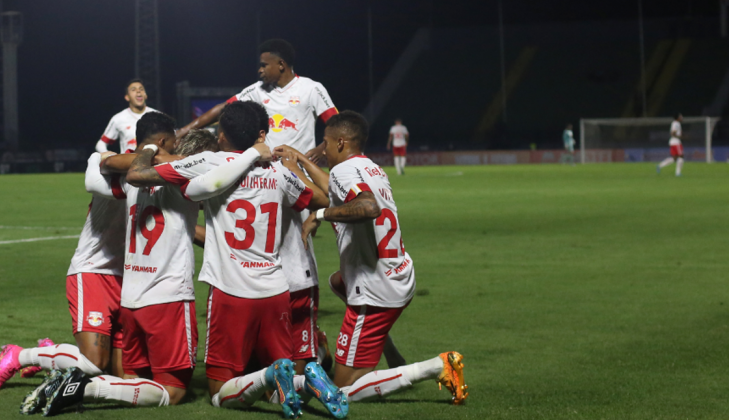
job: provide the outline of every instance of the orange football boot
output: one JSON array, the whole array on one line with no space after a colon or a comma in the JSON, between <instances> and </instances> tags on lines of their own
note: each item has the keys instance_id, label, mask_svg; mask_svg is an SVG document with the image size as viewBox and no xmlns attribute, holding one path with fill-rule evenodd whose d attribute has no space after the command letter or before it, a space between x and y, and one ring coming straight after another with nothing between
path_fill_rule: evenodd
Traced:
<instances>
[{"instance_id":1,"label":"orange football boot","mask_svg":"<svg viewBox=\"0 0 729 420\"><path fill-rule=\"evenodd\" d=\"M443 360L444 368L436 381L441 389L443 385L452 393L452 404L457 405L462 404L468 396L468 387L465 383L463 375L463 356L457 352L453 351L438 355Z\"/></svg>"}]
</instances>

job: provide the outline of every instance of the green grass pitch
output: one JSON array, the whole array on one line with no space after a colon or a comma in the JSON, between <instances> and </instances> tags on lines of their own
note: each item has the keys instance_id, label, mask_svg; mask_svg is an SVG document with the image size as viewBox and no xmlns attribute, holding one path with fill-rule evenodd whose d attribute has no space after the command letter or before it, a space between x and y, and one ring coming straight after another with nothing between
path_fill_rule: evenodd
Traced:
<instances>
[{"instance_id":1,"label":"green grass pitch","mask_svg":"<svg viewBox=\"0 0 729 420\"><path fill-rule=\"evenodd\" d=\"M727 418L729 414L729 278L727 213L729 202L729 164L686 164L683 178L673 177L673 166L657 176L652 164L559 165L430 167L407 167L407 176L391 178L407 251L414 257L418 293L391 333L408 362L422 361L448 349L463 352L470 395L465 406L451 407L449 394L430 380L381 402L351 404L350 419L412 418L563 419L668 419ZM57 342L73 342L65 292L65 276L76 238L22 243L0 243L0 342L32 346L38 338L49 336ZM90 198L83 188L82 174L0 176L0 242L28 238L74 235L80 231ZM125 409L88 405L83 415L67 414L60 418L138 419L187 419L280 418L280 408L259 402L248 414L211 408L205 385L201 348L189 402L177 407ZM0 419L19 418L19 402L41 379L13 379L0 390ZM345 306L324 286L321 295L320 324L334 344ZM339 267L333 230L323 227L314 241L322 279ZM204 345L205 284L197 283L199 342ZM326 412L314 400L303 416L320 419ZM23 229L19 226L50 229Z\"/></svg>"}]
</instances>

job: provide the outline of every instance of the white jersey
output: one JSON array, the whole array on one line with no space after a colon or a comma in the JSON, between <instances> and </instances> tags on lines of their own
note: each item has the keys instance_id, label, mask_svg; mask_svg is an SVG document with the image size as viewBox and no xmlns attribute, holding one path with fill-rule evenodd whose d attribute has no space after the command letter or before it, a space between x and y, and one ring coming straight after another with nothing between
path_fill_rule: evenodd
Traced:
<instances>
[{"instance_id":1,"label":"white jersey","mask_svg":"<svg viewBox=\"0 0 729 420\"><path fill-rule=\"evenodd\" d=\"M119 141L120 153L133 153L137 146L136 137L136 123L143 115L149 112L159 112L147 106L141 114L134 113L129 107L113 116L110 121L101 138L102 141L109 145Z\"/></svg>"},{"instance_id":2,"label":"white jersey","mask_svg":"<svg viewBox=\"0 0 729 420\"><path fill-rule=\"evenodd\" d=\"M407 128L403 125L395 125L391 127L390 132L393 136L393 141L392 143L393 147L402 147L407 145L407 142L405 136L409 134Z\"/></svg>"},{"instance_id":3,"label":"white jersey","mask_svg":"<svg viewBox=\"0 0 729 420\"><path fill-rule=\"evenodd\" d=\"M333 167L330 173L329 194L332 207L338 207L357 197L361 192L368 191L373 193L382 212L376 220L359 223L333 223L336 231L340 258L340 268L347 292L347 304L353 306L366 305L395 308L405 306L413 297L415 290L415 276L412 258L405 251L397 214L397 210L388 178L383 169L365 156L355 156Z\"/></svg>"},{"instance_id":4,"label":"white jersey","mask_svg":"<svg viewBox=\"0 0 729 420\"><path fill-rule=\"evenodd\" d=\"M301 234L303 229L303 223L308 217L310 213L307 209L298 212L292 208L284 207L282 211L282 241L280 251L282 258L283 271L289 285L289 291L294 292L316 286L318 286L318 269L314 252L314 245L311 236L307 237L308 249L304 248L301 238Z\"/></svg>"},{"instance_id":5,"label":"white jersey","mask_svg":"<svg viewBox=\"0 0 729 420\"><path fill-rule=\"evenodd\" d=\"M266 166L256 165L242 177L233 187L219 195L205 200L206 237L203 264L199 279L230 295L242 298L254 299L270 297L290 290L282 266L279 252L282 227L282 207L287 206L299 212L309 205L313 192L289 170L279 163L275 162ZM236 152L204 152L185 159L156 167L159 174L167 181L182 185L183 190L189 180L236 157Z\"/></svg>"},{"instance_id":6,"label":"white jersey","mask_svg":"<svg viewBox=\"0 0 729 420\"><path fill-rule=\"evenodd\" d=\"M674 146L681 145L681 141L680 138L673 136L674 131L678 136L682 136L682 130L681 123L678 121L674 120L671 124L671 129L669 144L670 146Z\"/></svg>"},{"instance_id":7,"label":"white jersey","mask_svg":"<svg viewBox=\"0 0 729 420\"><path fill-rule=\"evenodd\" d=\"M269 132L266 138L266 142L271 148L283 145L288 145L304 154L315 147L315 134L316 116L321 117L323 121L338 113L328 93L321 83L297 75L284 88L276 87L269 91L265 90L261 81L247 87L239 94L230 98L227 102L242 101L252 101L261 104L266 110L269 116Z\"/></svg>"},{"instance_id":8,"label":"white jersey","mask_svg":"<svg viewBox=\"0 0 729 420\"><path fill-rule=\"evenodd\" d=\"M67 274L72 275L79 273L94 273L119 276L123 274L124 246L123 239L125 235L124 222L126 214L125 204L116 200L102 197L94 196L89 206L89 211ZM98 171L101 156L95 152L88 160L87 175L92 170ZM109 189L115 191L120 191L118 175L110 177Z\"/></svg>"}]
</instances>

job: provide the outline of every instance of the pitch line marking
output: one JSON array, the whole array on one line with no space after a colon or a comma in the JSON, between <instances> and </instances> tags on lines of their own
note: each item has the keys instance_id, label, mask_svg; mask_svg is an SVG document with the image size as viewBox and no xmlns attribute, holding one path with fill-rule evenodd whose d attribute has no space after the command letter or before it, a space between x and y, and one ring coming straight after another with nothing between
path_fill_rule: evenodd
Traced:
<instances>
[{"instance_id":1,"label":"pitch line marking","mask_svg":"<svg viewBox=\"0 0 729 420\"><path fill-rule=\"evenodd\" d=\"M14 240L0 241L0 245L9 244L21 243L41 241L61 239L65 239L78 238L81 236L79 235L68 235L66 236L61 236L45 237L33 238Z\"/></svg>"},{"instance_id":2,"label":"pitch line marking","mask_svg":"<svg viewBox=\"0 0 729 420\"><path fill-rule=\"evenodd\" d=\"M83 227L51 227L29 226L8 226L0 225L0 229L19 230L81 230Z\"/></svg>"}]
</instances>

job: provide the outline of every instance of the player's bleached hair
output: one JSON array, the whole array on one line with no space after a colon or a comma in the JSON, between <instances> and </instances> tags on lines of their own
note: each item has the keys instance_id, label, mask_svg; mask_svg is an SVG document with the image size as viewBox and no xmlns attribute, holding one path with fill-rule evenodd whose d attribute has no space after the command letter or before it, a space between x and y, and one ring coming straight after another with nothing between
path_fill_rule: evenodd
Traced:
<instances>
[{"instance_id":1,"label":"player's bleached hair","mask_svg":"<svg viewBox=\"0 0 729 420\"><path fill-rule=\"evenodd\" d=\"M326 122L326 127L340 130L345 137L359 144L360 151L364 151L366 146L369 132L369 126L367 121L364 116L354 111L346 110L333 116Z\"/></svg>"},{"instance_id":2,"label":"player's bleached hair","mask_svg":"<svg viewBox=\"0 0 729 420\"><path fill-rule=\"evenodd\" d=\"M268 115L262 105L251 101L239 101L228 104L224 107L220 117L219 123L220 129L223 133L228 141L238 150L243 150L252 146L259 137L261 131L268 132L269 124L268 119Z\"/></svg>"},{"instance_id":3,"label":"player's bleached hair","mask_svg":"<svg viewBox=\"0 0 729 420\"><path fill-rule=\"evenodd\" d=\"M210 151L215 152L219 151L217 140L214 134L205 129L193 129L184 137L180 140L179 144L175 147L174 154L184 156L188 156L200 153L206 151Z\"/></svg>"},{"instance_id":4,"label":"player's bleached hair","mask_svg":"<svg viewBox=\"0 0 729 420\"><path fill-rule=\"evenodd\" d=\"M266 52L276 55L285 61L289 67L293 68L295 63L295 51L292 45L288 41L281 39L271 39L263 42L259 47L259 54L262 54Z\"/></svg>"},{"instance_id":5,"label":"player's bleached hair","mask_svg":"<svg viewBox=\"0 0 729 420\"><path fill-rule=\"evenodd\" d=\"M140 78L133 78L126 83L125 88L125 95L129 93L128 92L129 86L130 86L135 83L140 83L144 88L144 83L142 79Z\"/></svg>"},{"instance_id":6,"label":"player's bleached hair","mask_svg":"<svg viewBox=\"0 0 729 420\"><path fill-rule=\"evenodd\" d=\"M152 136L159 133L170 133L174 135L176 122L172 117L160 112L148 112L139 119L136 125L136 136L138 144L140 145L149 141Z\"/></svg>"}]
</instances>

